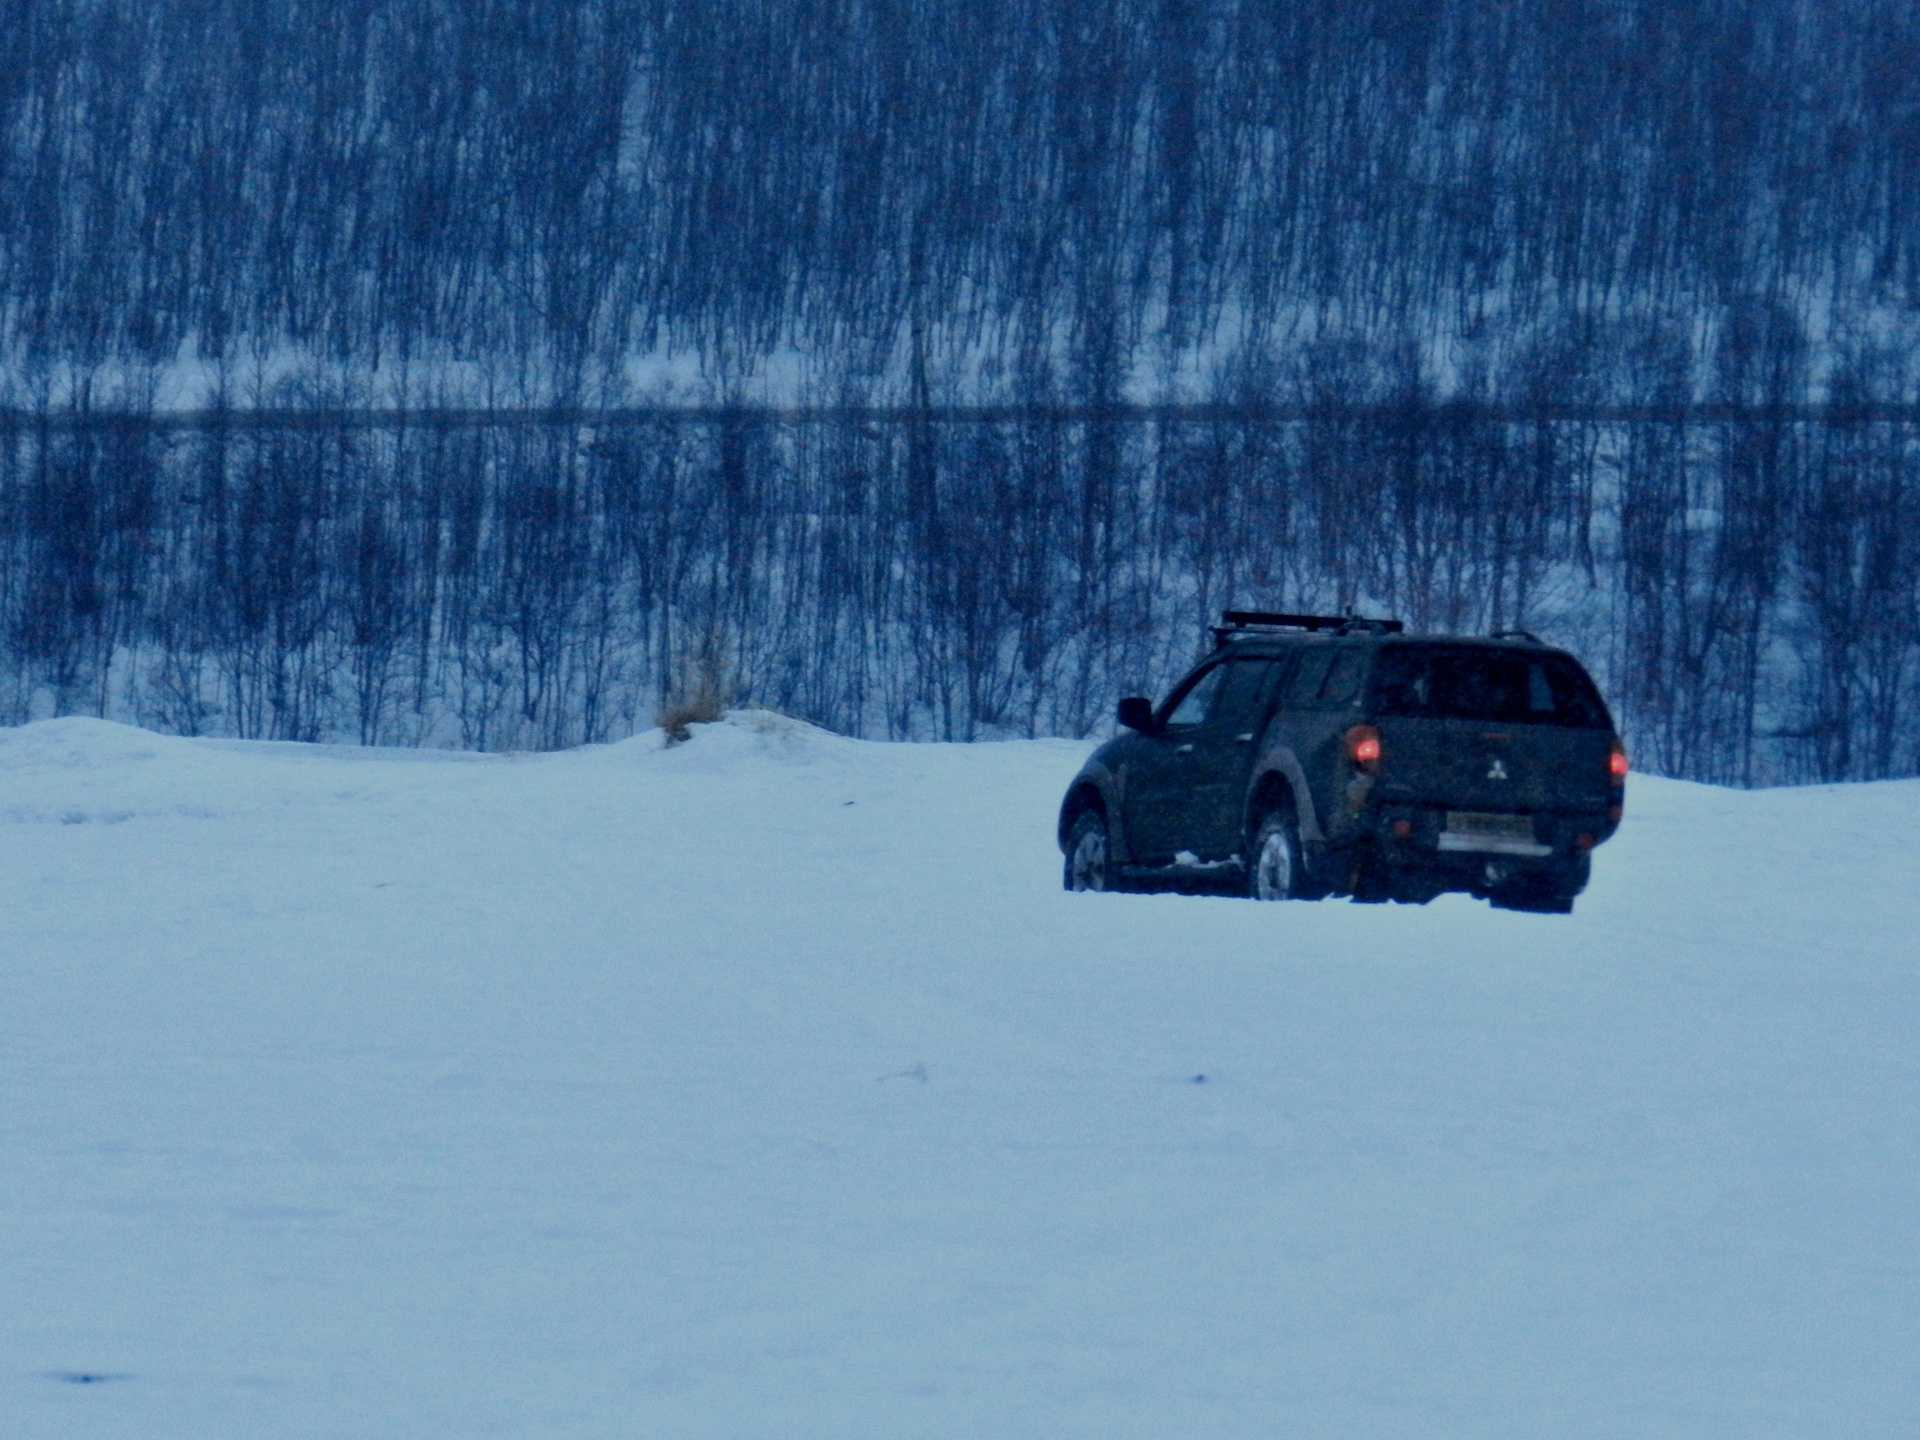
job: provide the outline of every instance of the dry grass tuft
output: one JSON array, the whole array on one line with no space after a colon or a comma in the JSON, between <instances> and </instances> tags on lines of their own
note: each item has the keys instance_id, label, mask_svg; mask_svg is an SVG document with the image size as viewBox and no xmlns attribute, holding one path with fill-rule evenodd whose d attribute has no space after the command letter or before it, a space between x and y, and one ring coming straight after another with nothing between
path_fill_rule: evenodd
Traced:
<instances>
[{"instance_id":1,"label":"dry grass tuft","mask_svg":"<svg viewBox=\"0 0 1920 1440\"><path fill-rule=\"evenodd\" d=\"M726 661L723 637L716 631L710 631L684 658L681 667L682 687L678 697L663 702L656 713L656 722L664 732L669 746L691 739L688 726L697 723L712 723L722 719L733 698L731 674Z\"/></svg>"}]
</instances>

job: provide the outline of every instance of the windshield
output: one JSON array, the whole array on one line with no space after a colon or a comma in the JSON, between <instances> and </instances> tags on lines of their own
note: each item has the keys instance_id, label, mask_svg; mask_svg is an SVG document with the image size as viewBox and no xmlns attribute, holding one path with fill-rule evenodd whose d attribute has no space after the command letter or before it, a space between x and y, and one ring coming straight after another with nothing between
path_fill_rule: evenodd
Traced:
<instances>
[{"instance_id":1,"label":"windshield","mask_svg":"<svg viewBox=\"0 0 1920 1440\"><path fill-rule=\"evenodd\" d=\"M1567 656L1464 646L1389 645L1382 648L1373 680L1372 710L1381 717L1462 719L1500 723L1542 724L1585 729L1613 729L1606 707L1583 670Z\"/></svg>"}]
</instances>

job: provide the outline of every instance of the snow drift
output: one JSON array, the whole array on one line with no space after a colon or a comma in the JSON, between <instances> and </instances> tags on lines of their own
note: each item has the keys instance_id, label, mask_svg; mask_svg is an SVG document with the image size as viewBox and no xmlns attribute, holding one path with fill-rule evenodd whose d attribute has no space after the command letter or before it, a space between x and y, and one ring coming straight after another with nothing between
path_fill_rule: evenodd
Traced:
<instances>
[{"instance_id":1,"label":"snow drift","mask_svg":"<svg viewBox=\"0 0 1920 1440\"><path fill-rule=\"evenodd\" d=\"M1919 782L1743 794L1635 777L1626 824L1571 918L1503 914L1454 896L1422 909L1061 893L1052 814L1084 745L899 746L847 741L771 715L737 714L668 749L657 734L581 752L518 758L178 740L87 719L0 730L0 1218L0 1411L17 1437L402 1436L1900 1436L1920 1424L1920 1290Z\"/></svg>"}]
</instances>

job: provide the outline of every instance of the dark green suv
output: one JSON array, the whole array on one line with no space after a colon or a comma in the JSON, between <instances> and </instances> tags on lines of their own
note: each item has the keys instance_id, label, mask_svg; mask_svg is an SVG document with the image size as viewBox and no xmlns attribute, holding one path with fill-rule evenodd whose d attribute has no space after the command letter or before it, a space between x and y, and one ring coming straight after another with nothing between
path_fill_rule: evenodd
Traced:
<instances>
[{"instance_id":1,"label":"dark green suv","mask_svg":"<svg viewBox=\"0 0 1920 1440\"><path fill-rule=\"evenodd\" d=\"M1348 895L1357 900L1423 903L1447 891L1467 892L1506 909L1566 913L1587 882L1592 850L1612 836L1621 819L1628 762L1608 710L1586 672L1572 656L1519 631L1486 638L1406 634L1399 621L1229 611L1215 631L1216 648L1157 708L1140 696L1119 702L1123 733L1096 751L1069 788L1057 823L1068 889L1224 889L1268 900Z\"/></svg>"}]
</instances>

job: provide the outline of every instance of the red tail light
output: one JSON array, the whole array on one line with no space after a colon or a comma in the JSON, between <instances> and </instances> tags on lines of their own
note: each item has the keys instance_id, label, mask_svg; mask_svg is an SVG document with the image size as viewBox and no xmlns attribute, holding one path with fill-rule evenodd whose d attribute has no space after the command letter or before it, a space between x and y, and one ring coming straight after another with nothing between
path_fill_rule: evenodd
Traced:
<instances>
[{"instance_id":1,"label":"red tail light","mask_svg":"<svg viewBox=\"0 0 1920 1440\"><path fill-rule=\"evenodd\" d=\"M1617 739L1612 742L1608 765L1611 782L1615 785L1623 784L1629 770L1628 757L1621 742Z\"/></svg>"},{"instance_id":2,"label":"red tail light","mask_svg":"<svg viewBox=\"0 0 1920 1440\"><path fill-rule=\"evenodd\" d=\"M1382 755L1382 748L1379 733L1372 725L1354 725L1346 732L1345 739L1349 754L1355 764L1370 771L1377 769Z\"/></svg>"}]
</instances>

